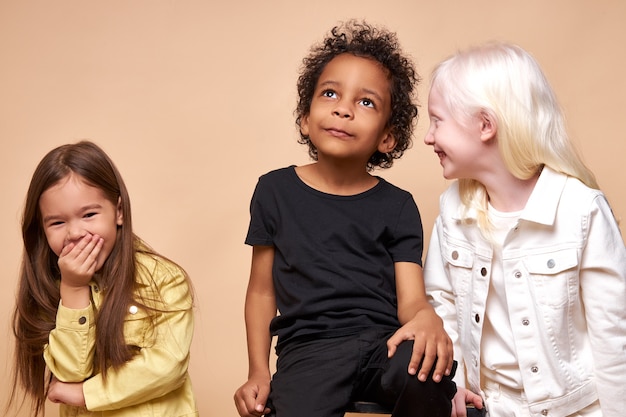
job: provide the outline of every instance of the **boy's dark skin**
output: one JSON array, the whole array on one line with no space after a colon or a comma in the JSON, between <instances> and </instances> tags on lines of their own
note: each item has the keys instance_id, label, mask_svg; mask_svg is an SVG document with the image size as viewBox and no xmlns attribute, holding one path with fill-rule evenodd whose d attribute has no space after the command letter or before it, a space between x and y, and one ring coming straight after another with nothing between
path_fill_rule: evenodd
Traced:
<instances>
[{"instance_id":1,"label":"boy's dark skin","mask_svg":"<svg viewBox=\"0 0 626 417\"><path fill-rule=\"evenodd\" d=\"M308 112L299 118L301 133L315 149L316 162L295 168L297 175L304 183L317 190L332 195L354 195L373 188L379 180L370 174L369 161L376 152L388 155L398 146L391 120L391 88L387 70L372 58L343 53L332 58L325 66L318 79ZM414 340L412 356L407 371L424 382L434 365L433 380L438 382L452 371L452 343L443 329L442 322L426 299L421 266L410 262L397 262L395 266L398 318L402 326L387 342L388 356L393 356L401 342L408 340ZM270 391L269 355L271 343L270 322L276 315L276 303L272 275L274 246L254 246L251 271L246 300L246 326L248 338L249 366L248 381L235 392L235 401L239 414L243 417L260 416L269 412L266 404Z\"/></svg>"}]
</instances>

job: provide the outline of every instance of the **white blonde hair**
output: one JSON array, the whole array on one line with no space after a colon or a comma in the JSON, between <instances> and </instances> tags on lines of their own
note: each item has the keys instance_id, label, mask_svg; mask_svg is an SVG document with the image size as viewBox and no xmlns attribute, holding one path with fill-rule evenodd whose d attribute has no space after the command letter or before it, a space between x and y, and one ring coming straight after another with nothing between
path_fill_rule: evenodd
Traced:
<instances>
[{"instance_id":1,"label":"white blonde hair","mask_svg":"<svg viewBox=\"0 0 626 417\"><path fill-rule=\"evenodd\" d=\"M577 178L591 188L599 188L594 175L585 165L567 134L562 110L550 85L537 62L528 52L516 45L498 42L490 42L455 54L437 65L432 75L432 88L437 88L455 118L461 122L484 112L496 121L498 146L506 167L518 179L528 179L534 176L545 166L562 173ZM476 180L459 179L461 197L466 209L474 209L478 212L479 227L489 230L487 216L487 193L485 187Z\"/></svg>"}]
</instances>

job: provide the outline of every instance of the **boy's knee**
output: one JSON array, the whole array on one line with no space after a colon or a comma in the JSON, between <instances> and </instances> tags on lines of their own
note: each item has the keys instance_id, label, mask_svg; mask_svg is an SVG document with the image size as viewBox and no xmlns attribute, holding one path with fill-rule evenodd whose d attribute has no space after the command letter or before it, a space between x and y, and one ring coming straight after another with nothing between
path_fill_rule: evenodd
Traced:
<instances>
[{"instance_id":1,"label":"boy's knee","mask_svg":"<svg viewBox=\"0 0 626 417\"><path fill-rule=\"evenodd\" d=\"M418 380L416 375L409 375L408 368L413 350L413 341L405 341L399 345L395 354L389 361L388 367L384 373L381 380L381 384L384 390L398 395L407 389L414 391L416 394L423 393L430 397L440 395L452 399L456 392L456 385L452 380L456 367L456 363L450 376L444 376L440 382L433 381L434 366L430 371L426 381L422 382Z\"/></svg>"},{"instance_id":2,"label":"boy's knee","mask_svg":"<svg viewBox=\"0 0 626 417\"><path fill-rule=\"evenodd\" d=\"M393 357L389 358L387 366L381 378L381 385L384 390L398 395L403 390L408 378L412 377L417 378L408 373L408 368L412 354L413 346L413 341L403 341L398 347Z\"/></svg>"}]
</instances>

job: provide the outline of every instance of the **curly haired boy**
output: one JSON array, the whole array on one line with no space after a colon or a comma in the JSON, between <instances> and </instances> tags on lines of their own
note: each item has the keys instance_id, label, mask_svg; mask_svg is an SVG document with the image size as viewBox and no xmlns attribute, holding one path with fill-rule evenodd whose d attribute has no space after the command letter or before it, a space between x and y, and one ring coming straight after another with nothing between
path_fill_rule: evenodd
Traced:
<instances>
[{"instance_id":1,"label":"curly haired boy","mask_svg":"<svg viewBox=\"0 0 626 417\"><path fill-rule=\"evenodd\" d=\"M375 401L392 406L396 417L449 417L456 387L451 378L454 373L451 341L425 295L421 264L423 237L419 211L411 194L370 173L376 168L388 168L409 148L417 109L412 97L419 78L410 59L401 52L395 33L360 22L352 21L332 29L322 43L314 46L304 60L297 86L299 97L296 113L301 143L307 144L313 163L283 168L261 175L251 200L251 219L245 243L253 247L252 264L245 305L249 360L248 381L235 392L235 403L241 417L268 415L280 417L342 417L351 402L358 400ZM277 336L277 372L272 376L268 365L272 336Z\"/></svg>"}]
</instances>

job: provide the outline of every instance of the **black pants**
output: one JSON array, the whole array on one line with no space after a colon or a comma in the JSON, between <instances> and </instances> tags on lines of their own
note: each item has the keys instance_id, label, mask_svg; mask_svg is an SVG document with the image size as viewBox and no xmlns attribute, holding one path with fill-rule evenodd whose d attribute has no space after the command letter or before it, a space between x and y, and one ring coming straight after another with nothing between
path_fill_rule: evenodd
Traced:
<instances>
[{"instance_id":1,"label":"black pants","mask_svg":"<svg viewBox=\"0 0 626 417\"><path fill-rule=\"evenodd\" d=\"M394 406L393 417L449 417L451 413L451 400L456 392L456 386L451 379L453 375L446 377L439 383L433 382L431 374L426 382L422 382L407 372L413 345L412 341L403 342L392 358L388 359L386 342L392 333L369 331L357 335L302 341L285 346L278 357L277 370L272 380L268 406L273 411L267 416L278 417L341 417L350 403L356 400L377 402Z\"/></svg>"}]
</instances>

